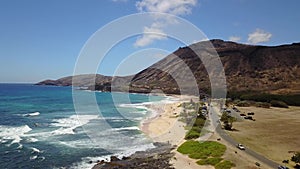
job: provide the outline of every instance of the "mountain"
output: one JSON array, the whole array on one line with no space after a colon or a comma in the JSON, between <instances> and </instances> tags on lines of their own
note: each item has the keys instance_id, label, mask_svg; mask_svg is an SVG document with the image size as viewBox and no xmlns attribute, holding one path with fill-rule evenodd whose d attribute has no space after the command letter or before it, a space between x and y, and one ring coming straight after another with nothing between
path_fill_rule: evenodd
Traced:
<instances>
[{"instance_id":1,"label":"mountain","mask_svg":"<svg viewBox=\"0 0 300 169\"><path fill-rule=\"evenodd\" d=\"M206 68L214 71L217 67L212 59L211 55L218 55L223 66L226 78L228 92L245 92L245 91L270 93L275 94L300 94L300 43L295 43L286 45L274 46L260 46L243 44L215 39L208 41L196 43L186 47L181 47L173 53L167 56L163 59L133 76L121 77L111 77L99 75L96 76L96 86L91 80L92 75L81 75L77 76L75 85L80 86L89 86L90 89L110 91L112 85L114 90L147 93L154 91L161 90L166 93L175 94L182 93L183 89L185 94L195 94L197 89L201 92L209 93L211 89L210 84L213 80L208 78L211 71L207 71ZM38 83L40 85L60 85L62 86L71 85L72 77L68 77L56 80L48 80Z\"/></svg>"}]
</instances>

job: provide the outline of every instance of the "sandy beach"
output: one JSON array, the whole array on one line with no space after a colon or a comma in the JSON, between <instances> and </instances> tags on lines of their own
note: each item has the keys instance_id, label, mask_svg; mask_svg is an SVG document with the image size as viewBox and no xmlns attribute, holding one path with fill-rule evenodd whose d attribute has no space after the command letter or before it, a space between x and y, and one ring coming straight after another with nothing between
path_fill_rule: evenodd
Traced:
<instances>
[{"instance_id":1,"label":"sandy beach","mask_svg":"<svg viewBox=\"0 0 300 169\"><path fill-rule=\"evenodd\" d=\"M184 138L186 131L184 128L185 124L183 122L179 121L179 117L177 117L184 109L179 105L183 102L187 102L191 100L191 99L196 100L198 99L190 96L174 96L176 101L172 101L171 103L167 103L161 102L154 104L148 106L149 109L156 112L158 114L154 117L146 120L142 123L140 127L143 132L155 142L166 142L178 146L182 144L185 141ZM174 151L175 155L171 162L176 169L212 169L215 167L209 166L201 166L196 164L197 160L191 159L187 156L181 154L175 150Z\"/></svg>"}]
</instances>

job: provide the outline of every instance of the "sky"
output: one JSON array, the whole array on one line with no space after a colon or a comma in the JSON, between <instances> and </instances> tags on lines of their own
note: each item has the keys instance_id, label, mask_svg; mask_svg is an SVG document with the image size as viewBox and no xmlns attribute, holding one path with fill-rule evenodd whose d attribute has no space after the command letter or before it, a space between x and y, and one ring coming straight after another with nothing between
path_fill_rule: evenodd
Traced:
<instances>
[{"instance_id":1,"label":"sky","mask_svg":"<svg viewBox=\"0 0 300 169\"><path fill-rule=\"evenodd\" d=\"M33 83L47 79L56 79L73 74L77 61L89 39L103 28L111 23L120 21L120 18L139 13L152 12L168 13L182 18L203 32L206 38L228 40L241 43L273 46L275 45L288 44L300 41L300 0L294 0L285 1L277 0L270 1L254 0L135 0L29 0L0 0L0 83ZM130 36L113 45L103 58L96 61L98 66L95 72L106 75L129 75L144 69L180 47L188 45L179 40L168 37L167 29L175 26L176 22L169 17L153 16L152 23L145 21L145 26L141 27L140 34ZM135 23L124 23L117 30L121 32L134 29ZM104 44L109 41L108 37L113 37L118 35L108 33L106 37L97 40ZM188 34L189 30L182 29L181 33ZM195 39L196 42L205 39Z\"/></svg>"}]
</instances>

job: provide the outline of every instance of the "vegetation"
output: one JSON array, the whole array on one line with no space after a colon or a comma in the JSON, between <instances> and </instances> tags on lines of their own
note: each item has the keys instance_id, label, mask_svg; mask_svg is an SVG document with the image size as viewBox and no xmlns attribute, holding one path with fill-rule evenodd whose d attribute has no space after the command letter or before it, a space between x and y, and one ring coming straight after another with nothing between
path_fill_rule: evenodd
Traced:
<instances>
[{"instance_id":1,"label":"vegetation","mask_svg":"<svg viewBox=\"0 0 300 169\"><path fill-rule=\"evenodd\" d=\"M220 120L224 123L224 128L227 130L232 130L233 125L233 121L234 123L237 119L234 117L230 116L227 112L223 112L223 113Z\"/></svg>"},{"instance_id":2,"label":"vegetation","mask_svg":"<svg viewBox=\"0 0 300 169\"><path fill-rule=\"evenodd\" d=\"M221 157L224 153L226 150L226 146L217 142L211 141L202 142L190 140L189 140L184 143L177 149L180 153L189 155L189 156L194 158L197 159L208 157Z\"/></svg>"},{"instance_id":3,"label":"vegetation","mask_svg":"<svg viewBox=\"0 0 300 169\"><path fill-rule=\"evenodd\" d=\"M235 164L230 161L226 160L224 161L223 161L215 165L215 169L229 169L236 166L235 165Z\"/></svg>"},{"instance_id":4,"label":"vegetation","mask_svg":"<svg viewBox=\"0 0 300 169\"><path fill-rule=\"evenodd\" d=\"M262 102L256 102L255 105L257 107L266 108L270 108L271 106L271 104L270 103Z\"/></svg>"},{"instance_id":5,"label":"vegetation","mask_svg":"<svg viewBox=\"0 0 300 169\"><path fill-rule=\"evenodd\" d=\"M216 169L229 169L234 166L235 166L235 164L229 161L223 161L222 157L226 150L226 146L218 142L212 141L201 142L192 140L188 140L180 146L178 147L177 151L183 154L185 154L194 159L201 159L197 161L197 164L202 165L210 165L215 166Z\"/></svg>"},{"instance_id":6,"label":"vegetation","mask_svg":"<svg viewBox=\"0 0 300 169\"><path fill-rule=\"evenodd\" d=\"M190 131L189 130L185 136L185 138L186 140L199 138L200 136L200 132L196 131L192 129Z\"/></svg>"},{"instance_id":7,"label":"vegetation","mask_svg":"<svg viewBox=\"0 0 300 169\"><path fill-rule=\"evenodd\" d=\"M250 102L246 101L238 101L236 104L237 106L242 107L247 107L251 106Z\"/></svg>"},{"instance_id":8,"label":"vegetation","mask_svg":"<svg viewBox=\"0 0 300 169\"><path fill-rule=\"evenodd\" d=\"M192 100L190 102L186 102L181 104L182 107L183 105L184 110L185 111L180 114L181 118L180 121L181 121L187 124L186 127L187 125L186 129L189 130L186 134L185 138L186 140L199 138L201 135L202 128L204 127L206 121L206 117L201 114L200 114L203 104L204 103L197 103Z\"/></svg>"},{"instance_id":9,"label":"vegetation","mask_svg":"<svg viewBox=\"0 0 300 169\"><path fill-rule=\"evenodd\" d=\"M245 91L241 92L229 92L227 96L233 100L234 100L238 99L243 101L248 100L250 100L258 102L264 102L269 103L273 100L281 101L291 106L300 106L300 94L288 95L269 94L267 93L259 93L251 91Z\"/></svg>"},{"instance_id":10,"label":"vegetation","mask_svg":"<svg viewBox=\"0 0 300 169\"><path fill-rule=\"evenodd\" d=\"M214 158L209 158L200 160L196 162L197 164L202 165L210 165L214 166L222 161L223 159L219 157L212 157Z\"/></svg>"},{"instance_id":11,"label":"vegetation","mask_svg":"<svg viewBox=\"0 0 300 169\"><path fill-rule=\"evenodd\" d=\"M299 163L300 165L300 152L298 152L292 156L291 161L296 162L294 163Z\"/></svg>"},{"instance_id":12,"label":"vegetation","mask_svg":"<svg viewBox=\"0 0 300 169\"><path fill-rule=\"evenodd\" d=\"M276 107L284 108L288 108L288 105L284 102L276 100L273 100L270 102L271 106Z\"/></svg>"}]
</instances>

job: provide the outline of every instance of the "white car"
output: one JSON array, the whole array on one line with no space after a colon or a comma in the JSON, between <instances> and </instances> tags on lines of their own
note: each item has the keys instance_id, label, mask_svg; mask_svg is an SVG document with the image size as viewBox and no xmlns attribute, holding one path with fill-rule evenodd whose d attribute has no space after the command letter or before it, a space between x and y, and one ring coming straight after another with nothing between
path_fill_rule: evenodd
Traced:
<instances>
[{"instance_id":1,"label":"white car","mask_svg":"<svg viewBox=\"0 0 300 169\"><path fill-rule=\"evenodd\" d=\"M241 150L245 150L245 148L242 144L238 144L237 147L238 148Z\"/></svg>"}]
</instances>

